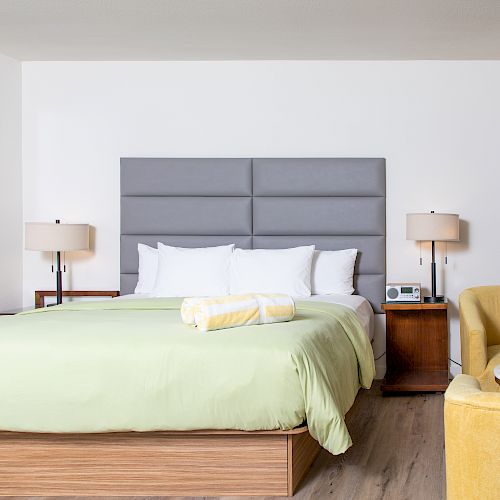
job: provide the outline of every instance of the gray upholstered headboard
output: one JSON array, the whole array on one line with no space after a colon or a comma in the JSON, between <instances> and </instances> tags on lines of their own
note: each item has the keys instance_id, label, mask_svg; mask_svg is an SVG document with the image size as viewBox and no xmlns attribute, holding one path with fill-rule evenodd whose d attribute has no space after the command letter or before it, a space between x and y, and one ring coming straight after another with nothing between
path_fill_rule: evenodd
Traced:
<instances>
[{"instance_id":1,"label":"gray upholstered headboard","mask_svg":"<svg viewBox=\"0 0 500 500\"><path fill-rule=\"evenodd\" d=\"M138 259L137 246L139 242L155 246L158 241L175 246L198 247L233 243L242 248L283 248L315 243L317 249L328 250L359 248L355 280L356 293L368 298L377 313L385 295L385 159L324 158L254 159L122 158L121 166L121 294L132 293L137 282Z\"/></svg>"}]
</instances>

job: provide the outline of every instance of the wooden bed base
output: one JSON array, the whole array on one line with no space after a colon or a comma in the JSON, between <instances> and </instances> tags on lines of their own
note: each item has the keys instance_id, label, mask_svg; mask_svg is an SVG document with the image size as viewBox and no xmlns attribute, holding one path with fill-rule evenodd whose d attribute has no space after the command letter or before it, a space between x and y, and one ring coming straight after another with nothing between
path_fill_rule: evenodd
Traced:
<instances>
[{"instance_id":1,"label":"wooden bed base","mask_svg":"<svg viewBox=\"0 0 500 500\"><path fill-rule=\"evenodd\" d=\"M85 434L48 434L0 432L0 495L39 496L219 496L244 495L291 496L319 453L321 447L310 435L305 425L289 431L210 431Z\"/></svg>"}]
</instances>

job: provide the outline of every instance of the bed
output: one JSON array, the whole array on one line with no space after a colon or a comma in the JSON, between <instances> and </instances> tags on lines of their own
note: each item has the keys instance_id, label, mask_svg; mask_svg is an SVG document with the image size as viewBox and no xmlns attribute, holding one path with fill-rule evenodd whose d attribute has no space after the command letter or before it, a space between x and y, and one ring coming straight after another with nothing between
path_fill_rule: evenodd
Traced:
<instances>
[{"instance_id":1,"label":"bed","mask_svg":"<svg viewBox=\"0 0 500 500\"><path fill-rule=\"evenodd\" d=\"M137 281L137 243L154 244L158 241L175 246L208 246L235 242L241 248L277 248L313 244L322 249L359 248L356 274L357 305L315 297L297 304L297 321L248 332L248 327L205 338L188 334L178 322L179 299L126 298L104 302L65 305L51 310L41 310L3 321L0 339L4 374L11 373L10 382L2 375L0 386L3 401L10 402L0 409L0 433L0 494L25 495L291 495L320 449L319 442L333 453L342 453L351 443L343 420L360 386L369 386L374 371L369 339L371 321L363 296L377 313L383 294L385 278L385 162L378 159L121 159L121 292L130 295ZM36 364L41 356L46 364Z\"/></svg>"}]
</instances>

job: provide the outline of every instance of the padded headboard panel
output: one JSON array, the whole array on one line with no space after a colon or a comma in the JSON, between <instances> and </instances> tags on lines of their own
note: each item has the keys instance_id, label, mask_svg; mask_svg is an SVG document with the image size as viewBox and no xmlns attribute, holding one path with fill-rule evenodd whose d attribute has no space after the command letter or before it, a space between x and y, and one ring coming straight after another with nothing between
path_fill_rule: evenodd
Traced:
<instances>
[{"instance_id":1,"label":"padded headboard panel","mask_svg":"<svg viewBox=\"0 0 500 500\"><path fill-rule=\"evenodd\" d=\"M234 243L241 248L283 248L315 243L317 249L332 250L356 247L359 251L355 273L355 292L368 298L377 313L385 295L385 159L323 158L305 159L214 159L122 158L121 163L121 294L132 293L137 282L138 257L137 246L139 242L155 246L157 241L176 246L196 247Z\"/></svg>"}]
</instances>

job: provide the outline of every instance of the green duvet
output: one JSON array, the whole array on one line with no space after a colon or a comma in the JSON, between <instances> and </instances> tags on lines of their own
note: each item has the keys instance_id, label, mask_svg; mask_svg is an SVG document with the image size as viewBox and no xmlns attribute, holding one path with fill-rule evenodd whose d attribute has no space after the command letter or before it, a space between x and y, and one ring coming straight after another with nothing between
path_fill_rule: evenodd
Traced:
<instances>
[{"instance_id":1,"label":"green duvet","mask_svg":"<svg viewBox=\"0 0 500 500\"><path fill-rule=\"evenodd\" d=\"M291 429L306 420L312 436L332 454L343 453L352 443L343 417L353 403L359 387L370 388L374 374L374 361L370 343L353 311L344 306L315 302L297 302L297 315L292 322L243 327L203 333L180 322L180 299L137 299L68 304L0 318L0 430L43 432L85 432L226 429L254 430Z\"/></svg>"}]
</instances>

